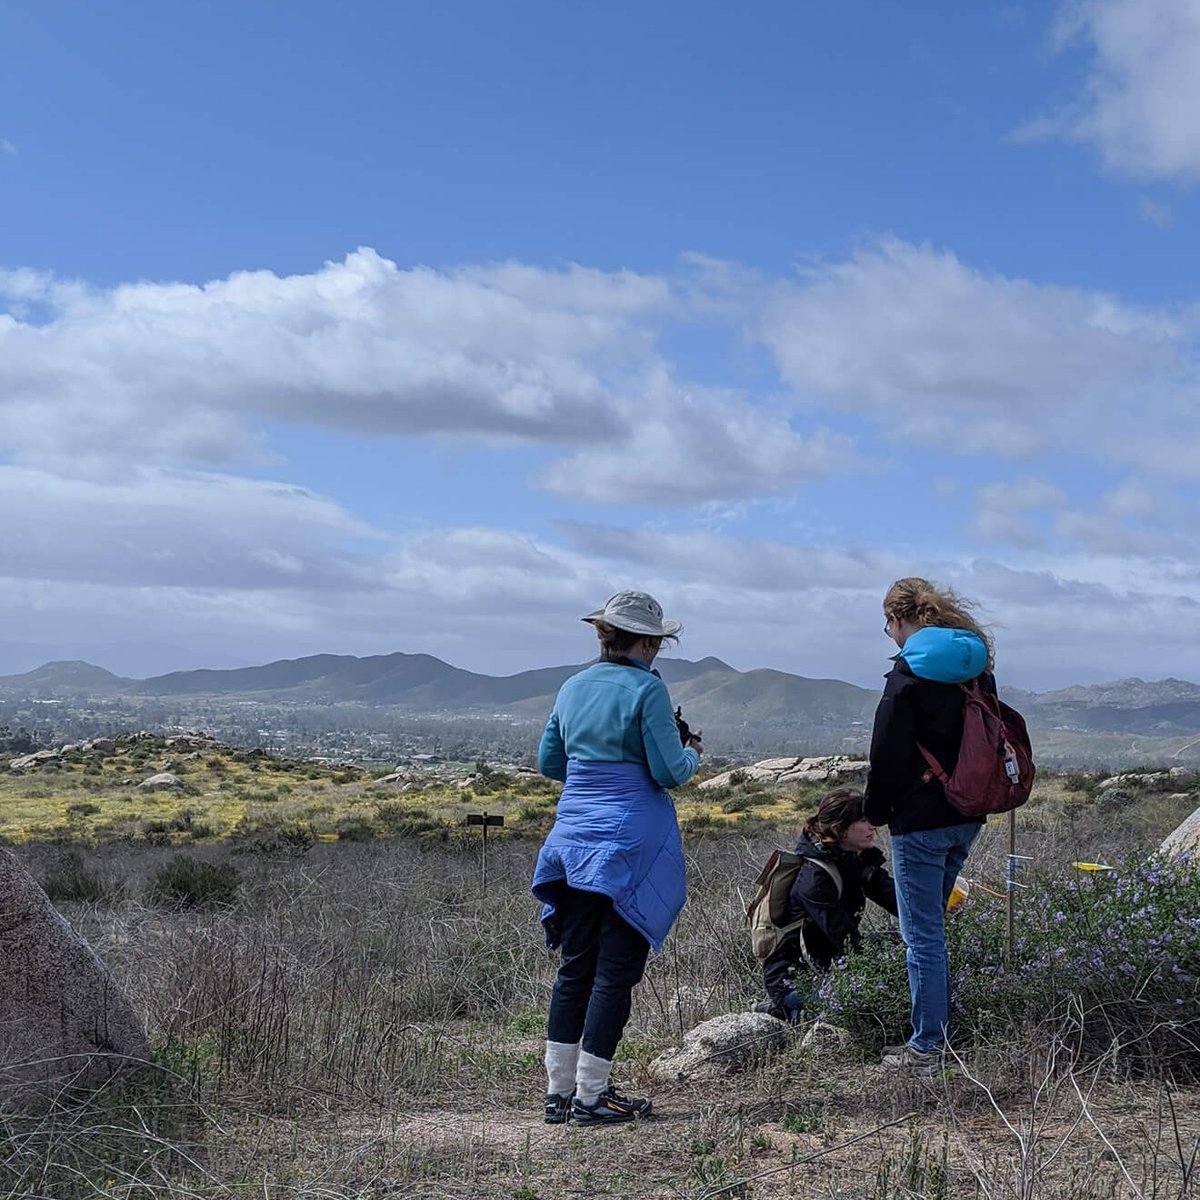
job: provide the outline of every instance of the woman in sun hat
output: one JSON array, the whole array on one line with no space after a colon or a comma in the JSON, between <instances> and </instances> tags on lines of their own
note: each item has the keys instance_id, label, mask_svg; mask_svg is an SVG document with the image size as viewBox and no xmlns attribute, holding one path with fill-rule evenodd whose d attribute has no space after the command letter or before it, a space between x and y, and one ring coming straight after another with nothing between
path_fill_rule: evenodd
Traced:
<instances>
[{"instance_id":1,"label":"woman in sun hat","mask_svg":"<svg viewBox=\"0 0 1200 1200\"><path fill-rule=\"evenodd\" d=\"M594 626L600 643L600 660L567 680L560 690L540 743L538 761L540 773L564 783L554 825L540 851L531 888L544 905L541 917L549 947L560 946L562 958L550 1005L545 1058L548 1080L545 1108L546 1123L614 1124L650 1115L651 1101L620 1096L610 1084L612 1060L630 1011L632 989L641 978L650 948L659 949L686 901L681 837L669 788L684 784L698 770L701 734L688 734L684 745L666 686L652 665L664 641L677 641L681 624L664 618L661 606L647 592L622 591L582 619Z\"/></svg>"}]
</instances>

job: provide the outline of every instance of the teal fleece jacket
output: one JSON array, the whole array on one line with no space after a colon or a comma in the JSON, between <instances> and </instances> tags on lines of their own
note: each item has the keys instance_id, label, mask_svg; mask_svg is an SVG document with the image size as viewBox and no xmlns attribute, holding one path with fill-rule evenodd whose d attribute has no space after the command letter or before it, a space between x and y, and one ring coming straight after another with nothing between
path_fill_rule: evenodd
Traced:
<instances>
[{"instance_id":1,"label":"teal fleece jacket","mask_svg":"<svg viewBox=\"0 0 1200 1200\"><path fill-rule=\"evenodd\" d=\"M567 680L561 687L539 746L538 769L544 775L565 782L568 758L581 762L627 762L644 764L655 782L668 789L685 783L699 768L699 754L694 748L681 746L667 687L656 673L638 660L628 659L624 663L598 662Z\"/></svg>"}]
</instances>

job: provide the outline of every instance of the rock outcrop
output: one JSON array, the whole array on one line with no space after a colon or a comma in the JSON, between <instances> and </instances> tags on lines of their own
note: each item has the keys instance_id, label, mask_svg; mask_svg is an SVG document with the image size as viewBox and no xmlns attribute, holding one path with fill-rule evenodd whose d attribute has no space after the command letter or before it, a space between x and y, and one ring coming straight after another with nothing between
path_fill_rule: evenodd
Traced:
<instances>
[{"instance_id":1,"label":"rock outcrop","mask_svg":"<svg viewBox=\"0 0 1200 1200\"><path fill-rule=\"evenodd\" d=\"M868 762L836 754L835 756L778 758L765 760L725 772L704 781L697 786L701 789L710 789L753 780L782 784L833 781L853 781L865 779Z\"/></svg>"},{"instance_id":2,"label":"rock outcrop","mask_svg":"<svg viewBox=\"0 0 1200 1200\"><path fill-rule=\"evenodd\" d=\"M0 847L0 1109L40 1110L77 1088L89 1088L109 1080L114 1074L148 1064L150 1052L145 1033L127 998L120 992L101 960L52 905L41 887L12 853Z\"/></svg>"},{"instance_id":3,"label":"rock outcrop","mask_svg":"<svg viewBox=\"0 0 1200 1200\"><path fill-rule=\"evenodd\" d=\"M61 760L61 750L42 750L11 759L9 763L10 770L21 771L37 767L45 763Z\"/></svg>"}]
</instances>

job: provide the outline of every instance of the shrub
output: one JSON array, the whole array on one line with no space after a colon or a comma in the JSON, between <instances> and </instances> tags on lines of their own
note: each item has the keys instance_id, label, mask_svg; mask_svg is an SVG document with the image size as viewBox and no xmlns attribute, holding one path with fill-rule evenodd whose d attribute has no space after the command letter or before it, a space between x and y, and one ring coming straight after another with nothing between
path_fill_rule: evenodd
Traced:
<instances>
[{"instance_id":1,"label":"shrub","mask_svg":"<svg viewBox=\"0 0 1200 1200\"><path fill-rule=\"evenodd\" d=\"M148 900L152 903L178 907L194 907L231 904L235 901L240 882L240 874L232 864L213 864L200 861L186 855L179 855L157 873L148 888Z\"/></svg>"},{"instance_id":2,"label":"shrub","mask_svg":"<svg viewBox=\"0 0 1200 1200\"><path fill-rule=\"evenodd\" d=\"M311 849L318 839L312 823L300 821L285 822L274 819L262 820L247 814L239 820L232 831L234 837L249 839L245 845L235 846L233 854L301 856Z\"/></svg>"},{"instance_id":3,"label":"shrub","mask_svg":"<svg viewBox=\"0 0 1200 1200\"><path fill-rule=\"evenodd\" d=\"M735 794L721 804L721 809L727 813L737 813L744 812L751 808L766 805L773 803L773 798L765 792L748 792L740 794Z\"/></svg>"},{"instance_id":4,"label":"shrub","mask_svg":"<svg viewBox=\"0 0 1200 1200\"><path fill-rule=\"evenodd\" d=\"M102 902L119 900L123 894L124 886L122 882L88 869L77 852L66 856L55 873L47 877L42 885L51 902L70 901Z\"/></svg>"},{"instance_id":5,"label":"shrub","mask_svg":"<svg viewBox=\"0 0 1200 1200\"><path fill-rule=\"evenodd\" d=\"M1021 896L1010 963L1005 963L1005 901L977 895L946 922L954 989L956 1040L970 1044L1046 1021L1072 1028L1078 1046L1087 1053L1118 1055L1126 1067L1143 1071L1168 1066L1178 1079L1200 1077L1200 874L1195 863L1152 856L1130 859L1114 873L1042 880ZM903 946L884 944L851 954L828 974L820 988L826 1016L872 1046L905 1030L909 1000Z\"/></svg>"},{"instance_id":6,"label":"shrub","mask_svg":"<svg viewBox=\"0 0 1200 1200\"><path fill-rule=\"evenodd\" d=\"M1134 796L1125 787L1113 786L1099 790L1095 800L1095 806L1098 812L1105 813L1111 813L1131 806L1134 802Z\"/></svg>"},{"instance_id":7,"label":"shrub","mask_svg":"<svg viewBox=\"0 0 1200 1200\"><path fill-rule=\"evenodd\" d=\"M350 814L339 819L333 827L338 836L339 840L350 842L364 842L373 840L376 836L376 829L366 817L360 815Z\"/></svg>"}]
</instances>

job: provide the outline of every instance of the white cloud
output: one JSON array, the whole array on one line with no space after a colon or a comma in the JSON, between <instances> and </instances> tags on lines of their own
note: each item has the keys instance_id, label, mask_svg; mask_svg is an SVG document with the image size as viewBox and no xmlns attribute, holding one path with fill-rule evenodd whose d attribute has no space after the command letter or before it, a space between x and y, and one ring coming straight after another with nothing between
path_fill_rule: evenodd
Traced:
<instances>
[{"instance_id":1,"label":"white cloud","mask_svg":"<svg viewBox=\"0 0 1200 1200\"><path fill-rule=\"evenodd\" d=\"M1066 497L1061 489L1042 480L1024 479L1015 483L998 483L977 488L975 494L975 513L969 525L970 532L979 540L1029 549L1045 545L1045 536L1041 526L1027 515L1034 510L1059 507L1066 503Z\"/></svg>"},{"instance_id":2,"label":"white cloud","mask_svg":"<svg viewBox=\"0 0 1200 1200\"><path fill-rule=\"evenodd\" d=\"M568 499L601 503L647 502L669 505L689 505L779 491L818 478L861 470L853 439L818 427L803 435L792 428L785 413L744 403L723 394L679 392L665 379L648 404L623 406L627 431L621 439L580 449L576 454L545 467L536 477L540 484Z\"/></svg>"},{"instance_id":3,"label":"white cloud","mask_svg":"<svg viewBox=\"0 0 1200 1200\"><path fill-rule=\"evenodd\" d=\"M832 406L869 417L894 441L922 450L1005 458L1065 450L1188 472L1185 461L1200 444L1192 414L1200 389L1195 350L1198 314L1133 308L1106 294L985 274L962 263L954 254L890 239L862 249L845 261L814 266L769 291L755 333L773 353L784 379L808 407Z\"/></svg>"},{"instance_id":4,"label":"white cloud","mask_svg":"<svg viewBox=\"0 0 1200 1200\"><path fill-rule=\"evenodd\" d=\"M498 673L589 659L595 642L579 618L622 586L651 590L686 628L679 654L693 659L713 654L742 669L763 666L875 686L892 650L880 630L881 597L891 579L914 572L950 585L973 601L998 638L1002 679L1015 685L1046 687L1132 675L1194 677L1200 626L1196 570L1184 574L1173 563L1108 555L1014 555L1008 562L912 557L879 547L856 550L623 527L567 526L565 544L496 526L449 527L425 531L387 548L368 564L347 560L335 546L345 518L305 495L269 497L267 513L250 521L266 538L246 536L229 548L182 529L199 561L194 571L154 560L165 539L146 535L140 548L116 543L123 522L108 520L110 565L85 556L73 572L0 576L0 621L31 643L156 640L210 648L213 658L260 662L322 651L359 654L423 651L470 669ZM1156 631L1151 639L1130 635L1142 628ZM221 504L202 510L217 517ZM315 511L325 525L305 519Z\"/></svg>"},{"instance_id":5,"label":"white cloud","mask_svg":"<svg viewBox=\"0 0 1200 1200\"><path fill-rule=\"evenodd\" d=\"M1128 559L1180 557L1196 551L1197 545L1195 538L1151 528L1126 524L1116 520L1108 513L1071 510L1058 513L1054 519L1054 530L1057 536L1096 554L1116 556Z\"/></svg>"},{"instance_id":6,"label":"white cloud","mask_svg":"<svg viewBox=\"0 0 1200 1200\"><path fill-rule=\"evenodd\" d=\"M1119 486L1108 491L1102 498L1104 508L1117 517L1150 518L1164 516L1168 519L1176 519L1179 515L1175 500L1157 495L1147 486L1128 479Z\"/></svg>"},{"instance_id":7,"label":"white cloud","mask_svg":"<svg viewBox=\"0 0 1200 1200\"><path fill-rule=\"evenodd\" d=\"M1200 633L1195 536L1196 313L1137 309L1109 296L980 273L950 254L889 240L777 284L713 263L679 279L505 264L452 271L402 270L366 250L305 277L241 274L208 285L134 284L102 292L23 270L0 274L10 313L0 318L0 461L0 510L22 515L0 530L0 621L32 644L62 637L209 646L216 661L419 649L472 669L501 672L588 658L593 644L577 618L622 586L649 587L688 628L682 653L874 684L888 663L878 612L888 582L914 572L956 586L994 620L1013 682L1056 684L1128 673L1190 675ZM538 446L537 482L564 503L530 502L514 472L442 507L438 494L393 518L406 533L364 522L336 497L237 475L238 460L269 460L278 422L374 434L474 439L481 464L492 444ZM674 329L691 321L707 329L742 325L768 345L791 392L765 395L738 386L689 386L663 352ZM693 509L659 515L657 528L598 523L584 505L649 503ZM824 530L832 512L842 529L870 504L862 544L839 545ZM829 484L811 507L798 483L857 471L852 482ZM1045 451L998 484L995 463L1018 452ZM892 441L897 471L879 472L877 428ZM976 558L982 537L1004 544L1004 563ZM991 460L986 473L957 470L974 453ZM1128 639L1128 619L1163 633ZM955 547L957 522L967 522L969 554ZM1121 481L1111 463L1140 463ZM930 488L914 501L913 470Z\"/></svg>"},{"instance_id":8,"label":"white cloud","mask_svg":"<svg viewBox=\"0 0 1200 1200\"><path fill-rule=\"evenodd\" d=\"M1057 31L1060 46L1082 42L1092 57L1083 92L1069 109L1031 123L1020 133L1030 137L1058 137L1095 144L1107 168L1141 180L1158 179L1186 183L1200 179L1200 75L1200 4L1195 0L1084 0L1064 6Z\"/></svg>"},{"instance_id":9,"label":"white cloud","mask_svg":"<svg viewBox=\"0 0 1200 1200\"><path fill-rule=\"evenodd\" d=\"M8 298L10 312L0 316L0 449L62 473L107 475L132 462L207 468L271 460L261 430L272 421L359 433L542 445L574 453L539 472L537 482L564 495L585 500L688 504L760 494L854 465L850 439L815 428L801 434L789 426L787 414L761 407L734 390L687 388L657 348L664 323L683 317L683 305L663 278L577 267L551 271L512 263L444 271L400 268L366 248L311 274L281 278L264 271L239 273L204 285L138 283L101 291L26 270L0 271L0 298Z\"/></svg>"},{"instance_id":10,"label":"white cloud","mask_svg":"<svg viewBox=\"0 0 1200 1200\"><path fill-rule=\"evenodd\" d=\"M0 154L8 156L15 156L17 153L17 146L6 138L0 138Z\"/></svg>"},{"instance_id":11,"label":"white cloud","mask_svg":"<svg viewBox=\"0 0 1200 1200\"><path fill-rule=\"evenodd\" d=\"M64 458L58 431L68 422L91 454L119 460L146 454L161 462L229 461L243 456L248 421L266 418L360 432L514 437L555 443L614 431L609 395L628 375L636 378L645 342L629 326L667 302L665 286L630 275L606 277L579 268L557 273L498 268L441 273L421 268L404 271L367 249L309 275L280 278L268 272L245 272L201 286L138 283L99 292L15 272L0 282L17 299L45 304L51 317L39 325L10 318L0 320L0 397L9 417L5 441L21 455L43 461ZM533 295L538 274L548 295Z\"/></svg>"},{"instance_id":12,"label":"white cloud","mask_svg":"<svg viewBox=\"0 0 1200 1200\"><path fill-rule=\"evenodd\" d=\"M136 589L146 587L220 588L233 592L250 590L343 588L357 585L373 573L366 560L340 549L345 540L372 536L372 531L333 502L301 488L232 477L138 469L119 481L64 479L33 468L0 465L0 512L23 514L20 519L6 520L0 530L0 569L6 577Z\"/></svg>"},{"instance_id":13,"label":"white cloud","mask_svg":"<svg viewBox=\"0 0 1200 1200\"><path fill-rule=\"evenodd\" d=\"M613 561L662 572L684 585L703 583L717 588L744 589L768 595L835 589L877 589L881 579L889 580L903 573L906 563L901 555L882 549L849 549L785 543L769 539L700 532L681 533L564 522L561 527L575 549L587 559Z\"/></svg>"}]
</instances>

